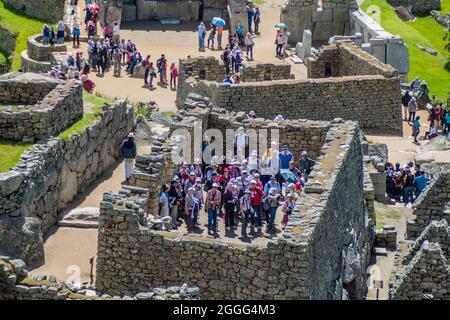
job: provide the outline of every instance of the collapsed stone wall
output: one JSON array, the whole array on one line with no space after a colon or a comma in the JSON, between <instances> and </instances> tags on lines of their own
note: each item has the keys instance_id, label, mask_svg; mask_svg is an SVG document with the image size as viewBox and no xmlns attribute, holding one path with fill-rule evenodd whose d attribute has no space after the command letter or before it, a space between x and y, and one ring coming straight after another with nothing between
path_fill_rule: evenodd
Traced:
<instances>
[{"instance_id":1,"label":"collapsed stone wall","mask_svg":"<svg viewBox=\"0 0 450 320\"><path fill-rule=\"evenodd\" d=\"M114 106L104 105L99 119L79 134L74 135L65 140L53 138L42 144L37 144L22 154L18 164L11 171L0 174L0 248L32 264L40 263L43 259L42 248L33 252L36 246L42 246L42 236L56 221L57 215L70 204L77 194L83 191L101 174L118 160L120 156L119 146L123 139L132 129L134 124L132 107L128 106L125 101L118 101ZM16 237L11 237L11 233L23 235L22 241Z\"/></svg>"},{"instance_id":2,"label":"collapsed stone wall","mask_svg":"<svg viewBox=\"0 0 450 320\"><path fill-rule=\"evenodd\" d=\"M114 300L118 299L133 300L197 300L199 293L198 287L188 287L185 283L181 286L173 286L166 288L153 288L145 292L141 292L133 296L112 296L101 292L90 286L79 286L72 283L65 283L53 276L39 275L32 277L25 269L25 263L19 259L14 259L8 256L0 256L0 300Z\"/></svg>"},{"instance_id":3,"label":"collapsed stone wall","mask_svg":"<svg viewBox=\"0 0 450 320\"><path fill-rule=\"evenodd\" d=\"M430 184L420 195L414 204L413 211L414 219L408 221L406 233L407 239L416 239L421 233L432 221L445 219L450 223L450 172L447 171L436 174Z\"/></svg>"},{"instance_id":4,"label":"collapsed stone wall","mask_svg":"<svg viewBox=\"0 0 450 320\"><path fill-rule=\"evenodd\" d=\"M307 62L308 78L322 78L326 77L328 72L328 76L337 77L363 75L382 75L386 78L397 77L398 73L394 68L381 62L375 57L356 46L354 43L346 41L341 41L336 44L323 47L322 50L317 57L309 57Z\"/></svg>"},{"instance_id":5,"label":"collapsed stone wall","mask_svg":"<svg viewBox=\"0 0 450 320\"><path fill-rule=\"evenodd\" d=\"M441 0L388 0L389 4L395 7L400 6L402 6L410 10L413 14L420 15L425 15L430 13L430 11L435 10L441 10Z\"/></svg>"},{"instance_id":6,"label":"collapsed stone wall","mask_svg":"<svg viewBox=\"0 0 450 320\"><path fill-rule=\"evenodd\" d=\"M55 23L62 19L64 15L64 11L67 0L3 0L6 6L10 6L18 10L23 11L27 15L39 19Z\"/></svg>"},{"instance_id":7,"label":"collapsed stone wall","mask_svg":"<svg viewBox=\"0 0 450 320\"><path fill-rule=\"evenodd\" d=\"M125 208L113 197L104 197L100 207L97 274L96 285L98 289L112 294L137 292L154 285L175 283L181 279L189 284L196 284L201 289L201 299L342 299L344 283L354 283L353 297L362 298L365 286L363 280L371 238L370 226L364 204L362 154L357 125L349 123L344 124L337 121L329 130L321 154L318 158L319 164L315 167L288 225L284 233L264 246L241 244L227 244L219 241L198 237L183 236L168 232L153 230L141 224L137 209L132 205Z\"/></svg>"},{"instance_id":8,"label":"collapsed stone wall","mask_svg":"<svg viewBox=\"0 0 450 320\"><path fill-rule=\"evenodd\" d=\"M20 73L13 73L0 77L0 138L33 141L47 138L57 134L83 117L82 85L80 81L71 80L66 82L56 80L43 76L28 73L24 74Z\"/></svg>"}]
</instances>

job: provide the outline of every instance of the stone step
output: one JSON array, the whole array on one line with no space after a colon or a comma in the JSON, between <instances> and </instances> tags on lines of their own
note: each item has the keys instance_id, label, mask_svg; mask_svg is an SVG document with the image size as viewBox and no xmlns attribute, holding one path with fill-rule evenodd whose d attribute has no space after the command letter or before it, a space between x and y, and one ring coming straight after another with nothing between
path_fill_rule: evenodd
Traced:
<instances>
[{"instance_id":1,"label":"stone step","mask_svg":"<svg viewBox=\"0 0 450 320\"><path fill-rule=\"evenodd\" d=\"M378 247L374 247L373 249L373 253L376 255L380 255L387 256L387 249L385 248Z\"/></svg>"},{"instance_id":2,"label":"stone step","mask_svg":"<svg viewBox=\"0 0 450 320\"><path fill-rule=\"evenodd\" d=\"M292 55L289 59L295 64L302 64L303 62L303 60L299 57L296 55Z\"/></svg>"},{"instance_id":3,"label":"stone step","mask_svg":"<svg viewBox=\"0 0 450 320\"><path fill-rule=\"evenodd\" d=\"M77 220L73 220L67 221L63 220L57 223L59 227L78 228L88 228L97 229L98 227L98 222L96 221L89 221Z\"/></svg>"}]
</instances>

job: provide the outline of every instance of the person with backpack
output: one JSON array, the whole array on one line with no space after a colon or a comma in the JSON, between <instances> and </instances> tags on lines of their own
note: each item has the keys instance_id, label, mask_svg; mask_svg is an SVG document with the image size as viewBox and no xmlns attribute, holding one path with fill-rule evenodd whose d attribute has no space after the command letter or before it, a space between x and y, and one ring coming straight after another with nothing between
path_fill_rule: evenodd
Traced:
<instances>
[{"instance_id":1,"label":"person with backpack","mask_svg":"<svg viewBox=\"0 0 450 320\"><path fill-rule=\"evenodd\" d=\"M243 195L240 200L240 212L242 220L242 225L241 234L242 238L247 238L247 225L253 221L254 219L254 215L255 213L253 208L251 205L250 192L249 190L245 190ZM254 235L254 227L252 223L251 226L250 233Z\"/></svg>"},{"instance_id":2,"label":"person with backpack","mask_svg":"<svg viewBox=\"0 0 450 320\"><path fill-rule=\"evenodd\" d=\"M226 47L221 56L221 60L222 60L225 66L226 71L226 75L229 75L230 71L230 63L231 51L228 43L226 46Z\"/></svg>"},{"instance_id":3,"label":"person with backpack","mask_svg":"<svg viewBox=\"0 0 450 320\"><path fill-rule=\"evenodd\" d=\"M261 233L262 229L262 206L261 208L262 200L265 195L263 191L260 187L257 187L256 181L252 180L248 189L250 192L251 205L255 213L256 218L256 222L253 218L252 225L255 226L255 223L258 228L258 233Z\"/></svg>"},{"instance_id":4,"label":"person with backpack","mask_svg":"<svg viewBox=\"0 0 450 320\"><path fill-rule=\"evenodd\" d=\"M415 97L411 97L411 98L408 104L408 110L409 114L408 119L408 123L414 121L415 115L418 109L419 108Z\"/></svg>"},{"instance_id":5,"label":"person with backpack","mask_svg":"<svg viewBox=\"0 0 450 320\"><path fill-rule=\"evenodd\" d=\"M246 56L248 60L253 60L253 52L254 42L252 34L249 31L245 39L246 51Z\"/></svg>"},{"instance_id":6,"label":"person with backpack","mask_svg":"<svg viewBox=\"0 0 450 320\"><path fill-rule=\"evenodd\" d=\"M196 191L195 187L189 187L187 191L187 194L185 198L185 212L187 216L187 227L188 233L193 231L194 228L197 223L198 218L199 208L200 205L198 200L195 196L195 191Z\"/></svg>"},{"instance_id":7,"label":"person with backpack","mask_svg":"<svg viewBox=\"0 0 450 320\"><path fill-rule=\"evenodd\" d=\"M214 41L216 32L216 28L214 24L211 23L210 26L211 29L209 35L207 43L207 47L209 48L214 49ZM210 44L211 42L211 46Z\"/></svg>"},{"instance_id":8,"label":"person with backpack","mask_svg":"<svg viewBox=\"0 0 450 320\"><path fill-rule=\"evenodd\" d=\"M167 61L164 54L162 54L160 58L157 61L157 65L158 73L160 76L160 83L164 85L168 84L167 83L166 79L167 79L166 75L167 67Z\"/></svg>"},{"instance_id":9,"label":"person with backpack","mask_svg":"<svg viewBox=\"0 0 450 320\"><path fill-rule=\"evenodd\" d=\"M405 175L403 179L403 199L406 207L408 203L409 200L413 205L414 201L414 188L415 178L411 171L411 170L408 166L405 171Z\"/></svg>"},{"instance_id":10,"label":"person with backpack","mask_svg":"<svg viewBox=\"0 0 450 320\"><path fill-rule=\"evenodd\" d=\"M135 136L132 132L128 134L128 138L122 142L121 147L120 145L120 150L125 160L125 174L126 182L128 183L132 173L134 163L134 159L136 158L137 153L137 149L135 141Z\"/></svg>"},{"instance_id":11,"label":"person with backpack","mask_svg":"<svg viewBox=\"0 0 450 320\"><path fill-rule=\"evenodd\" d=\"M147 55L145 59L142 61L142 65L145 69L144 70L144 86L147 87L148 85L148 78L150 74L150 60L151 56L149 55Z\"/></svg>"},{"instance_id":12,"label":"person with backpack","mask_svg":"<svg viewBox=\"0 0 450 320\"><path fill-rule=\"evenodd\" d=\"M295 206L295 199L294 194L290 193L287 196L287 200L283 203L282 207L283 217L282 222L283 226L283 230L284 230L288 222L290 216Z\"/></svg>"},{"instance_id":13,"label":"person with backpack","mask_svg":"<svg viewBox=\"0 0 450 320\"><path fill-rule=\"evenodd\" d=\"M238 201L238 199L235 194L234 190L235 186L233 184L229 183L228 183L224 192L223 196L223 200L225 212L225 228L226 232L228 232L233 228L235 227L234 217L235 217L236 206Z\"/></svg>"},{"instance_id":14,"label":"person with backpack","mask_svg":"<svg viewBox=\"0 0 450 320\"><path fill-rule=\"evenodd\" d=\"M205 207L207 211L208 215L208 235L210 235L212 230L215 233L217 233L217 221L218 211L221 199L221 193L218 189L220 184L216 183L216 182L212 184L212 188L207 192L207 194L205 202Z\"/></svg>"},{"instance_id":15,"label":"person with backpack","mask_svg":"<svg viewBox=\"0 0 450 320\"><path fill-rule=\"evenodd\" d=\"M198 27L198 31L197 29L198 34L199 46L199 51L204 51L205 49L205 42L206 32L207 34L206 28L203 21L202 21Z\"/></svg>"},{"instance_id":16,"label":"person with backpack","mask_svg":"<svg viewBox=\"0 0 450 320\"><path fill-rule=\"evenodd\" d=\"M50 29L47 24L44 24L44 26L42 32L42 44L44 45L48 45L50 42Z\"/></svg>"},{"instance_id":17,"label":"person with backpack","mask_svg":"<svg viewBox=\"0 0 450 320\"><path fill-rule=\"evenodd\" d=\"M278 206L278 200L280 196L277 189L275 188L271 188L268 195L264 198L264 202L263 203L264 209L268 211L269 215L269 218L266 232L271 233L275 232L274 231L274 225L276 214L276 213Z\"/></svg>"}]
</instances>

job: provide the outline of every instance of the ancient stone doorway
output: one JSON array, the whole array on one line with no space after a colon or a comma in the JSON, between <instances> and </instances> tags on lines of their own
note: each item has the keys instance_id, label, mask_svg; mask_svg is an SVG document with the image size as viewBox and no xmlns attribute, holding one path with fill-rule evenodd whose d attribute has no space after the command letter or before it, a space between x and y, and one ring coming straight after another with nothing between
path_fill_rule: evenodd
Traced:
<instances>
[{"instance_id":1,"label":"ancient stone doorway","mask_svg":"<svg viewBox=\"0 0 450 320\"><path fill-rule=\"evenodd\" d=\"M204 12L204 0L200 0L199 5L199 9L198 20L201 21L203 20Z\"/></svg>"}]
</instances>

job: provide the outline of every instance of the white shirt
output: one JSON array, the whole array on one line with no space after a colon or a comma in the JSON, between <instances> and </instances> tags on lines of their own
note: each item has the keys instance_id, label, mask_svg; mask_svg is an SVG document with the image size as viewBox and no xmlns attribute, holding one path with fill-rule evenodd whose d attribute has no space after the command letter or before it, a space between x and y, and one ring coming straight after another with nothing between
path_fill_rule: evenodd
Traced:
<instances>
[{"instance_id":1,"label":"white shirt","mask_svg":"<svg viewBox=\"0 0 450 320\"><path fill-rule=\"evenodd\" d=\"M242 133L238 133L236 137L236 145L238 149L240 149L244 150L246 145L245 146L246 139L246 135Z\"/></svg>"},{"instance_id":2,"label":"white shirt","mask_svg":"<svg viewBox=\"0 0 450 320\"><path fill-rule=\"evenodd\" d=\"M117 35L118 36L120 32L120 28L119 25L114 25L113 28L113 35Z\"/></svg>"}]
</instances>

